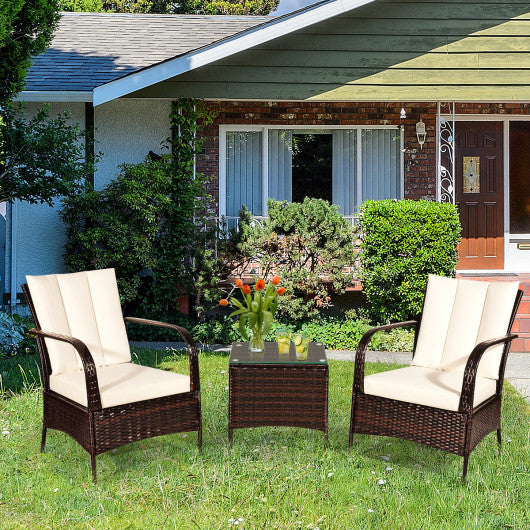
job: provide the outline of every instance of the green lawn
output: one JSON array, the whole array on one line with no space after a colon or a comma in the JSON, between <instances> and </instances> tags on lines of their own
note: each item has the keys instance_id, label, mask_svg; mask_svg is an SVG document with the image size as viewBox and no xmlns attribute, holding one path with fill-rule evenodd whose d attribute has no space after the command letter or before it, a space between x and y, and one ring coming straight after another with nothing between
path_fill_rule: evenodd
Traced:
<instances>
[{"instance_id":1,"label":"green lawn","mask_svg":"<svg viewBox=\"0 0 530 530\"><path fill-rule=\"evenodd\" d=\"M353 363L338 361L330 362L330 427L328 448L324 450L323 433L301 429L282 428L236 429L232 451L227 442L228 357L205 353L200 356L204 434L203 454L198 454L196 433L171 435L138 442L98 456L98 485L92 486L88 454L68 436L56 431L48 431L47 451L40 455L41 404L36 359L29 356L0 361L4 392L0 402L0 528L8 528L228 528L368 528L529 528L530 455L529 448L529 406L506 384L503 413L504 445L502 456L498 456L495 435L489 435L471 455L467 485L460 483L462 458L402 440L356 435L351 453L347 447ZM141 362L185 372L188 357L138 350ZM368 366L369 374L389 367L375 363Z\"/></svg>"}]
</instances>

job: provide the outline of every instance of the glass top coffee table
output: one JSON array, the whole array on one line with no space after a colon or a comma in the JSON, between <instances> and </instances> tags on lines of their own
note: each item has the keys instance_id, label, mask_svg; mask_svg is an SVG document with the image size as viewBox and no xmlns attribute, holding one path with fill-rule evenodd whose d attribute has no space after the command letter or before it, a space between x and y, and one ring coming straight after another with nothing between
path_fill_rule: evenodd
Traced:
<instances>
[{"instance_id":1,"label":"glass top coffee table","mask_svg":"<svg viewBox=\"0 0 530 530\"><path fill-rule=\"evenodd\" d=\"M307 359L297 359L292 341L288 355L279 355L278 344L274 342L266 342L264 351L260 353L250 352L248 342L237 342L232 345L229 362L229 440L232 444L233 429L240 428L266 426L288 426L308 428L323 431L327 443L328 431L328 364L323 343L309 343Z\"/></svg>"}]
</instances>

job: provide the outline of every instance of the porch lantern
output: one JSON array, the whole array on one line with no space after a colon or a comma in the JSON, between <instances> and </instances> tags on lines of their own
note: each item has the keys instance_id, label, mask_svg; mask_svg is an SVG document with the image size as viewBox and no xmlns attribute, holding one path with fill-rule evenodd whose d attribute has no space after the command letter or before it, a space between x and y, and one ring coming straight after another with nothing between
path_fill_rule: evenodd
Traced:
<instances>
[{"instance_id":1,"label":"porch lantern","mask_svg":"<svg viewBox=\"0 0 530 530\"><path fill-rule=\"evenodd\" d=\"M424 122L420 119L420 120L416 125L416 131L417 139L421 149L423 149L423 145L425 141L426 137L426 127Z\"/></svg>"}]
</instances>

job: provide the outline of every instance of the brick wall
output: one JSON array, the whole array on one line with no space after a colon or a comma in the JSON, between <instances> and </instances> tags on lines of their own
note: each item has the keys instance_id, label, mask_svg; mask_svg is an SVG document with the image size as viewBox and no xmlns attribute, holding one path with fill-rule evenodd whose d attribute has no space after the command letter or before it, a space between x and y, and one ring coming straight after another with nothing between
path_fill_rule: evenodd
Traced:
<instances>
[{"instance_id":1,"label":"brick wall","mask_svg":"<svg viewBox=\"0 0 530 530\"><path fill-rule=\"evenodd\" d=\"M224 124L281 125L301 125L311 127L326 125L402 125L404 130L405 198L434 200L436 195L436 103L405 104L407 119L400 119L401 103L358 103L286 102L252 102L224 101L207 103L207 108L217 114L214 123L205 130L205 141L202 154L197 158L197 168L199 172L217 178L219 167L219 125ZM426 125L427 138L422 150L418 145L415 130L415 125L421 118ZM217 204L218 198L218 187L216 178L212 181L209 190Z\"/></svg>"},{"instance_id":2,"label":"brick wall","mask_svg":"<svg viewBox=\"0 0 530 530\"><path fill-rule=\"evenodd\" d=\"M219 124L283 125L304 125L311 127L326 125L402 125L404 129L405 198L434 200L436 196L436 120L437 108L436 103L404 103L407 119L399 119L401 102L374 103L340 102L336 103L322 102L270 102L224 101L207 103L207 108L217 114L214 123L206 129L203 153L198 158L198 171L214 177L209 189L217 205L218 197L218 187L216 178L219 170ZM458 103L455 109L456 114L477 114L530 115L530 103ZM426 125L427 137L424 147L420 149L416 139L415 125L421 118Z\"/></svg>"}]
</instances>

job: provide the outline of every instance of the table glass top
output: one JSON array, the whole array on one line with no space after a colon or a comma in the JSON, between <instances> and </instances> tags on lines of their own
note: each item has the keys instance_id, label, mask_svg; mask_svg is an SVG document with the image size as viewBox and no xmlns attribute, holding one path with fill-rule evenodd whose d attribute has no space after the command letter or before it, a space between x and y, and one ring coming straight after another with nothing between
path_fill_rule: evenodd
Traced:
<instances>
[{"instance_id":1,"label":"table glass top","mask_svg":"<svg viewBox=\"0 0 530 530\"><path fill-rule=\"evenodd\" d=\"M294 364L327 365L327 360L326 353L322 343L309 342L307 358L303 359L297 358L294 345L291 341L290 346L289 353L284 355L279 355L278 343L274 342L265 342L265 347L263 352L256 353L249 351L249 342L237 342L232 344L229 363L233 365L244 364Z\"/></svg>"}]
</instances>

